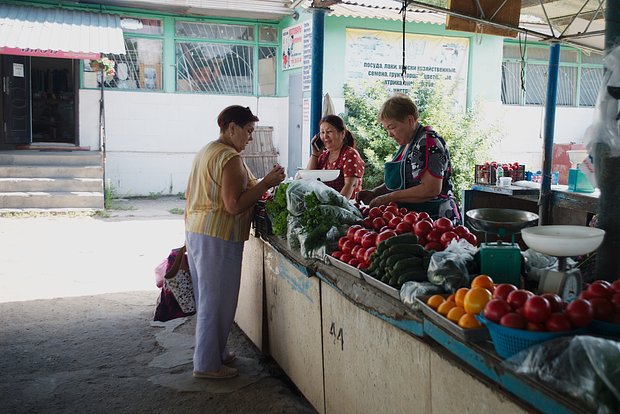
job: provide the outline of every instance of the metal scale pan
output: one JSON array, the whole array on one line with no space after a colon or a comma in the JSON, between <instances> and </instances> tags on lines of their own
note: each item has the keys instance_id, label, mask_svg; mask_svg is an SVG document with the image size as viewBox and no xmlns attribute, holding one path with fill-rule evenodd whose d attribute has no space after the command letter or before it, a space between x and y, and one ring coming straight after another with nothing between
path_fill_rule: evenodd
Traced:
<instances>
[{"instance_id":1,"label":"metal scale pan","mask_svg":"<svg viewBox=\"0 0 620 414\"><path fill-rule=\"evenodd\" d=\"M481 272L491 276L496 283L509 283L517 286L521 285L522 258L520 249L514 240L514 235L521 232L522 228L533 226L538 222L538 215L530 212L513 209L483 208L468 211L466 215L470 225L474 230L486 233L485 237L490 234L498 235L499 241L492 243L485 242L480 245L479 255ZM503 238L509 238L509 243L501 242Z\"/></svg>"},{"instance_id":2,"label":"metal scale pan","mask_svg":"<svg viewBox=\"0 0 620 414\"><path fill-rule=\"evenodd\" d=\"M537 224L539 218L537 214L521 210L511 209L489 208L480 208L467 211L466 215L472 228L477 231L483 232L487 234L496 234L501 238L519 233L524 228L533 226Z\"/></svg>"}]
</instances>

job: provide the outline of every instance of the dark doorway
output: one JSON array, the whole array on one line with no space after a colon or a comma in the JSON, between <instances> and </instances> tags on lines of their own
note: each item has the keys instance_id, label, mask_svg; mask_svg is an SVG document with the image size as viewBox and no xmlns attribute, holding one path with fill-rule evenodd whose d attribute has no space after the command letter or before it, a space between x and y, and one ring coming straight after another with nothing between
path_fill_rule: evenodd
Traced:
<instances>
[{"instance_id":1,"label":"dark doorway","mask_svg":"<svg viewBox=\"0 0 620 414\"><path fill-rule=\"evenodd\" d=\"M76 75L73 60L65 59L31 57L31 64L32 129L32 142L47 142L76 144L75 99L75 83Z\"/></svg>"}]
</instances>

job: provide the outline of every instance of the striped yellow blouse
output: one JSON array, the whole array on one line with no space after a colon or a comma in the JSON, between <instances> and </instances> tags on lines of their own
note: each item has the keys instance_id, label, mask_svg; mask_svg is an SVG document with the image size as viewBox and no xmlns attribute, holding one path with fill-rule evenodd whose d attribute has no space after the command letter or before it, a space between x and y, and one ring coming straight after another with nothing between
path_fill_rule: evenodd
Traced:
<instances>
[{"instance_id":1,"label":"striped yellow blouse","mask_svg":"<svg viewBox=\"0 0 620 414\"><path fill-rule=\"evenodd\" d=\"M248 239L250 226L253 214L253 208L236 215L232 215L225 210L222 198L222 172L226 163L239 154L234 148L215 141L208 144L199 151L194 159L186 191L185 229L189 232L197 233L232 241L244 241ZM257 180L243 163L248 175L248 187L254 186Z\"/></svg>"}]
</instances>

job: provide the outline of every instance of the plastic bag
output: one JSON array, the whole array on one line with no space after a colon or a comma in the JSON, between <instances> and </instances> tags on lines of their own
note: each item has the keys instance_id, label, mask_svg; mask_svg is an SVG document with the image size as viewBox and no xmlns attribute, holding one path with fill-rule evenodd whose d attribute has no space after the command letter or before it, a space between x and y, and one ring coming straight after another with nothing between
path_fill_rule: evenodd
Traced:
<instances>
[{"instance_id":1,"label":"plastic bag","mask_svg":"<svg viewBox=\"0 0 620 414\"><path fill-rule=\"evenodd\" d=\"M163 287L164 278L168 265L168 258L165 258L155 269L155 274L156 286L159 288Z\"/></svg>"},{"instance_id":2,"label":"plastic bag","mask_svg":"<svg viewBox=\"0 0 620 414\"><path fill-rule=\"evenodd\" d=\"M403 303L415 310L420 310L418 302L414 299L418 296L431 295L445 293L442 287L428 282L420 282L408 281L403 284L400 290L400 298Z\"/></svg>"},{"instance_id":3,"label":"plastic bag","mask_svg":"<svg viewBox=\"0 0 620 414\"><path fill-rule=\"evenodd\" d=\"M531 376L556 390L582 401L594 412L601 414L620 413L620 342L591 336L573 336L557 338L531 347L522 351L503 362L504 366L520 374Z\"/></svg>"},{"instance_id":4,"label":"plastic bag","mask_svg":"<svg viewBox=\"0 0 620 414\"><path fill-rule=\"evenodd\" d=\"M301 243L299 238L302 232L302 228L298 217L290 215L287 218L287 230L286 237L289 248L295 250L299 248Z\"/></svg>"},{"instance_id":5,"label":"plastic bag","mask_svg":"<svg viewBox=\"0 0 620 414\"><path fill-rule=\"evenodd\" d=\"M444 251L434 253L431 257L428 269L428 281L434 284L442 286L446 291L451 293L455 292L458 288L469 285L470 279L469 269L474 262L474 256L477 249L464 239L457 240L453 240Z\"/></svg>"},{"instance_id":6,"label":"plastic bag","mask_svg":"<svg viewBox=\"0 0 620 414\"><path fill-rule=\"evenodd\" d=\"M609 147L609 152L611 157L616 157L620 156L620 120L618 117L619 113L620 85L620 46L616 46L612 51L607 54L603 60L606 68L598 94L593 123L586 131L584 137L584 141L587 149L590 154L594 154L595 145L600 143Z\"/></svg>"},{"instance_id":7,"label":"plastic bag","mask_svg":"<svg viewBox=\"0 0 620 414\"><path fill-rule=\"evenodd\" d=\"M338 192L332 188L319 181L305 180L297 180L291 182L287 189L287 207L290 214L297 216L302 215L306 208L305 201L305 196L313 192L316 195L320 204L330 205L340 207L357 217L358 221L362 219L360 211Z\"/></svg>"}]
</instances>

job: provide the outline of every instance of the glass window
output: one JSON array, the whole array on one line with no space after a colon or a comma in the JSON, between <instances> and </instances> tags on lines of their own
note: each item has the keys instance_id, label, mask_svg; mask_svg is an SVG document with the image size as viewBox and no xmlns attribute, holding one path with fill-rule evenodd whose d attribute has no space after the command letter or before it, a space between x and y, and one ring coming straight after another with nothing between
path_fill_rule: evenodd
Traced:
<instances>
[{"instance_id":1,"label":"glass window","mask_svg":"<svg viewBox=\"0 0 620 414\"><path fill-rule=\"evenodd\" d=\"M558 73L558 84L557 89L556 104L560 106L576 106L576 98L577 76L578 68L573 66L560 66Z\"/></svg>"},{"instance_id":2,"label":"glass window","mask_svg":"<svg viewBox=\"0 0 620 414\"><path fill-rule=\"evenodd\" d=\"M521 89L520 85L521 67L521 63L504 62L502 66L502 102L506 104L520 104Z\"/></svg>"},{"instance_id":3,"label":"glass window","mask_svg":"<svg viewBox=\"0 0 620 414\"><path fill-rule=\"evenodd\" d=\"M266 26L263 26L259 27L259 41L262 42L276 43L278 40L277 36L278 32L276 27Z\"/></svg>"},{"instance_id":4,"label":"glass window","mask_svg":"<svg viewBox=\"0 0 620 414\"><path fill-rule=\"evenodd\" d=\"M240 25L222 24L195 22L180 21L176 23L176 35L182 37L216 40L237 40L254 41L254 25Z\"/></svg>"},{"instance_id":5,"label":"glass window","mask_svg":"<svg viewBox=\"0 0 620 414\"><path fill-rule=\"evenodd\" d=\"M600 53L595 52L591 52L589 53L582 53L581 60L582 64L588 64L603 65L603 55Z\"/></svg>"},{"instance_id":6,"label":"glass window","mask_svg":"<svg viewBox=\"0 0 620 414\"><path fill-rule=\"evenodd\" d=\"M275 77L277 61L277 51L276 47L259 47L258 78L259 95L266 96L275 95L276 91Z\"/></svg>"},{"instance_id":7,"label":"glass window","mask_svg":"<svg viewBox=\"0 0 620 414\"><path fill-rule=\"evenodd\" d=\"M582 68L581 72L580 93L580 100L579 105L592 107L595 106L598 93L602 85L603 72L603 68Z\"/></svg>"},{"instance_id":8,"label":"glass window","mask_svg":"<svg viewBox=\"0 0 620 414\"><path fill-rule=\"evenodd\" d=\"M163 34L163 27L162 20L158 19L152 19L129 17L121 17L121 25L123 32L128 33L134 33L154 35L159 35Z\"/></svg>"},{"instance_id":9,"label":"glass window","mask_svg":"<svg viewBox=\"0 0 620 414\"><path fill-rule=\"evenodd\" d=\"M113 62L114 73L104 76L104 88L129 89L162 90L162 41L158 39L132 38L125 38L126 54L122 55L110 54L106 57ZM97 65L92 61L85 60L84 65L84 87L101 87L102 72L93 70L92 66Z\"/></svg>"},{"instance_id":10,"label":"glass window","mask_svg":"<svg viewBox=\"0 0 620 414\"><path fill-rule=\"evenodd\" d=\"M254 71L253 62L253 47L244 45L219 44L188 42L178 42L176 47L177 61L177 91L188 91L207 92L219 94L253 94L253 75Z\"/></svg>"},{"instance_id":11,"label":"glass window","mask_svg":"<svg viewBox=\"0 0 620 414\"><path fill-rule=\"evenodd\" d=\"M526 67L526 85L525 104L542 105L545 103L547 80L547 66L538 64L528 64Z\"/></svg>"},{"instance_id":12,"label":"glass window","mask_svg":"<svg viewBox=\"0 0 620 414\"><path fill-rule=\"evenodd\" d=\"M529 60L548 61L549 59L549 48L547 47L541 48L543 47L538 47L528 46L526 50L527 58Z\"/></svg>"},{"instance_id":13,"label":"glass window","mask_svg":"<svg viewBox=\"0 0 620 414\"><path fill-rule=\"evenodd\" d=\"M578 63L578 58L579 52L575 50L560 49L560 62L563 63Z\"/></svg>"},{"instance_id":14,"label":"glass window","mask_svg":"<svg viewBox=\"0 0 620 414\"><path fill-rule=\"evenodd\" d=\"M519 45L511 44L507 44L505 43L503 47L503 58L506 59L521 59L521 55Z\"/></svg>"}]
</instances>

